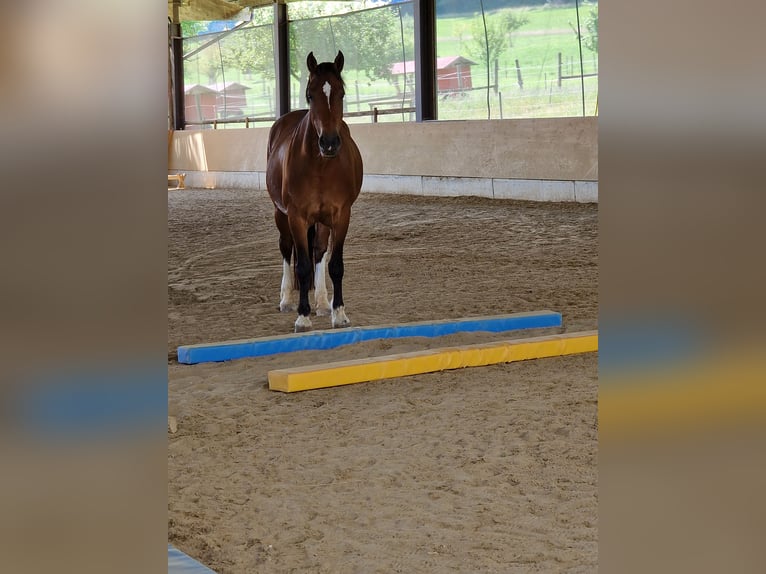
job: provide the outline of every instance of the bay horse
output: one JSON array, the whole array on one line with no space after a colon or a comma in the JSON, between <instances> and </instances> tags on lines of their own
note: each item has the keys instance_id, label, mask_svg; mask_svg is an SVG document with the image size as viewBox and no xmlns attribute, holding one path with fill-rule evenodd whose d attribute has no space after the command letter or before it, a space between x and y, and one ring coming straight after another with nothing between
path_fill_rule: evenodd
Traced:
<instances>
[{"instance_id":1,"label":"bay horse","mask_svg":"<svg viewBox=\"0 0 766 574\"><path fill-rule=\"evenodd\" d=\"M314 290L317 315L331 315L333 328L345 327L350 324L344 308L342 281L344 273L343 248L350 220L351 207L360 192L363 176L363 165L361 155L343 118L344 83L341 77L344 61L343 53L339 50L333 62L318 63L312 52L306 57L309 74L306 90L307 109L292 111L279 118L271 128L268 141L266 182L268 191L275 208L275 220L279 233L279 247L284 262L280 296L280 311L295 311L296 290L298 297L295 332L311 330L309 291ZM328 303L325 276L326 266L333 284L332 304ZM327 259L328 244L331 249L329 263Z\"/></svg>"}]
</instances>

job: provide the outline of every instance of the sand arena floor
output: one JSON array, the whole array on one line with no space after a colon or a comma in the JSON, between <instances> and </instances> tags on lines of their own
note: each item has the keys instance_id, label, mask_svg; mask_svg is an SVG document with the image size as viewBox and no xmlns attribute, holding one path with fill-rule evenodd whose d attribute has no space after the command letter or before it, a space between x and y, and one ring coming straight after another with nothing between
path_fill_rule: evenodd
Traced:
<instances>
[{"instance_id":1,"label":"sand arena floor","mask_svg":"<svg viewBox=\"0 0 766 574\"><path fill-rule=\"evenodd\" d=\"M301 353L194 366L180 365L173 358L178 345L291 333L295 314L278 312L281 265L271 204L264 191L182 190L168 193L168 301L169 411L178 421L177 432L168 434L169 542L220 573L285 572L371 573L500 572L594 572L597 565L597 354L591 354L446 372L286 395L268 391L266 374L269 369L496 339L498 334L454 335L441 340L376 341L329 351ZM543 204L471 198L432 198L367 194L355 203L346 249L344 291L347 313L355 326L551 309L563 313L566 332L597 328L598 248L597 205ZM329 317L312 318L316 329L329 328Z\"/></svg>"}]
</instances>

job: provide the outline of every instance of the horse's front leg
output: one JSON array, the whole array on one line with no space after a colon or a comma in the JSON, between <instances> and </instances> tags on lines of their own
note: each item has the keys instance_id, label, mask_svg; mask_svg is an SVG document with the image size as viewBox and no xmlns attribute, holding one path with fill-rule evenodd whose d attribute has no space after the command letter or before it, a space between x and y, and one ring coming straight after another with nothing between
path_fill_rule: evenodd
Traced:
<instances>
[{"instance_id":1,"label":"horse's front leg","mask_svg":"<svg viewBox=\"0 0 766 574\"><path fill-rule=\"evenodd\" d=\"M307 233L308 227L305 219L290 216L289 220L296 253L296 275L299 293L298 314L295 324L295 332L302 332L310 330L313 326L309 317L311 309L309 302L309 292L312 281L312 259L309 250Z\"/></svg>"},{"instance_id":2,"label":"horse's front leg","mask_svg":"<svg viewBox=\"0 0 766 574\"><path fill-rule=\"evenodd\" d=\"M346 209L339 217L333 226L333 231L332 251L328 268L333 285L332 316L332 324L333 328L341 328L350 325L350 321L346 315L343 301L342 280L344 275L343 248L350 220L350 209Z\"/></svg>"}]
</instances>

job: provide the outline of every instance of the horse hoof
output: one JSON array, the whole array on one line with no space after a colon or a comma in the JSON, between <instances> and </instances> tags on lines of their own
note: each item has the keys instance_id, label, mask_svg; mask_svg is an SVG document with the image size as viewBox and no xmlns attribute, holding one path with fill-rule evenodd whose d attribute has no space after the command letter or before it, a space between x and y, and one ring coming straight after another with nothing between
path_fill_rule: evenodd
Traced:
<instances>
[{"instance_id":1,"label":"horse hoof","mask_svg":"<svg viewBox=\"0 0 766 574\"><path fill-rule=\"evenodd\" d=\"M332 324L333 328L343 328L349 326L351 323L346 314L343 305L332 311Z\"/></svg>"},{"instance_id":2,"label":"horse hoof","mask_svg":"<svg viewBox=\"0 0 766 574\"><path fill-rule=\"evenodd\" d=\"M312 329L312 324L308 316L299 315L295 323L295 333L299 333L308 331Z\"/></svg>"},{"instance_id":3,"label":"horse hoof","mask_svg":"<svg viewBox=\"0 0 766 574\"><path fill-rule=\"evenodd\" d=\"M315 310L317 316L329 316L331 313L331 309L328 304L328 306L326 307L316 308L316 312Z\"/></svg>"},{"instance_id":4,"label":"horse hoof","mask_svg":"<svg viewBox=\"0 0 766 574\"><path fill-rule=\"evenodd\" d=\"M291 303L280 303L279 310L284 313L285 312L295 312L297 309L297 304Z\"/></svg>"}]
</instances>

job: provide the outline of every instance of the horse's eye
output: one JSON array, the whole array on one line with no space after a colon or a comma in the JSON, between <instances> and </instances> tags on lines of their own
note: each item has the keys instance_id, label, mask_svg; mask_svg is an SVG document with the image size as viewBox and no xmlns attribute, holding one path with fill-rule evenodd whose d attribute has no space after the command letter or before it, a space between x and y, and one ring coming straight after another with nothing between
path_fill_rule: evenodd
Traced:
<instances>
[{"instance_id":1,"label":"horse's eye","mask_svg":"<svg viewBox=\"0 0 766 574\"><path fill-rule=\"evenodd\" d=\"M306 98L308 102L311 102L312 101L312 97L311 95L307 95Z\"/></svg>"}]
</instances>

